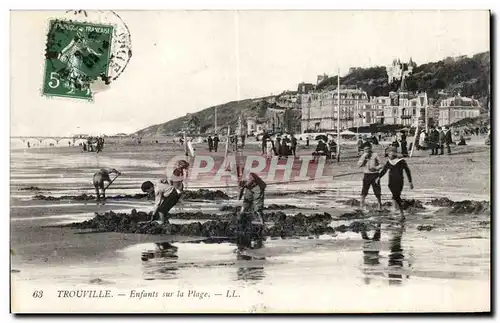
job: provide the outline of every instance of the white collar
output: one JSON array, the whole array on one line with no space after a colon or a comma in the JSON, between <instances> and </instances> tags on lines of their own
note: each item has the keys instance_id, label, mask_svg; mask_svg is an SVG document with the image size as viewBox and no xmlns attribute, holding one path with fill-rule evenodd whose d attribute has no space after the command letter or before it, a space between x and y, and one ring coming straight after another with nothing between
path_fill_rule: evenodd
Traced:
<instances>
[{"instance_id":1,"label":"white collar","mask_svg":"<svg viewBox=\"0 0 500 323\"><path fill-rule=\"evenodd\" d=\"M388 160L390 164L394 166L395 165L400 161L404 159L401 158L399 158L392 160L390 159Z\"/></svg>"}]
</instances>

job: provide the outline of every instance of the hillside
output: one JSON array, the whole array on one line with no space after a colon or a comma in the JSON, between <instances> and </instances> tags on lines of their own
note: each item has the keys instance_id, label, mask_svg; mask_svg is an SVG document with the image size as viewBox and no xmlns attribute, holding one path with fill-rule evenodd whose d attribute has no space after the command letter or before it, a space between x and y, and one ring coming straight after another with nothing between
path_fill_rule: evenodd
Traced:
<instances>
[{"instance_id":1,"label":"hillside","mask_svg":"<svg viewBox=\"0 0 500 323\"><path fill-rule=\"evenodd\" d=\"M459 93L463 96L473 96L479 100L482 107L487 108L488 104L490 77L490 52L483 52L470 57L465 56L454 58L449 57L439 61L418 65L414 68L413 73L407 78L405 84L408 91L426 91L431 99L438 104L440 91L452 94ZM369 68L359 68L351 69L350 73L340 78L341 86L362 88L370 96L387 96L390 91L396 91L401 85L396 82L389 85L385 66L377 66ZM192 114L140 130L134 135L143 136L161 135L178 132L195 119L197 128L203 133L213 130L215 106ZM246 117L265 117L268 104L261 98L229 102L218 106L218 126L231 124L236 126L239 115L243 112ZM337 87L337 76L331 76L315 86L317 90L330 90Z\"/></svg>"},{"instance_id":2,"label":"hillside","mask_svg":"<svg viewBox=\"0 0 500 323\"><path fill-rule=\"evenodd\" d=\"M426 91L429 97L437 99L439 91L455 94L459 92L463 96L474 97L479 98L483 106L486 106L490 81L490 52L483 52L470 57L446 58L437 62L428 63L416 66L411 74L406 80L406 89L410 91ZM378 66L370 68L357 68L346 76L340 78L341 85L361 88L367 92L369 96L387 96L389 92L399 89L400 83L396 82L389 85L385 67ZM337 80L337 76L333 76L318 84L317 89L322 90L328 90L336 88Z\"/></svg>"},{"instance_id":3,"label":"hillside","mask_svg":"<svg viewBox=\"0 0 500 323\"><path fill-rule=\"evenodd\" d=\"M199 120L199 126L201 133L204 133L213 130L215 115L215 106L213 106L198 112L181 117L158 125L154 125L138 131L134 135L142 137L170 134L179 132L189 124L190 120L193 116ZM261 99L248 99L244 100L228 102L217 106L217 122L219 127L230 124L235 125L237 124L237 119L241 112L245 112L245 116L259 116L260 109L258 109Z\"/></svg>"}]
</instances>

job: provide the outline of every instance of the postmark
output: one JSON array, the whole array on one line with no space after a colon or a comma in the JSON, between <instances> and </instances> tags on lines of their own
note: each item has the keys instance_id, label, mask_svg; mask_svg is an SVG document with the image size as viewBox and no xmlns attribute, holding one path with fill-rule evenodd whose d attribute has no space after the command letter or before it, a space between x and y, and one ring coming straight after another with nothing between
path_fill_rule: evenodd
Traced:
<instances>
[{"instance_id":1,"label":"postmark","mask_svg":"<svg viewBox=\"0 0 500 323\"><path fill-rule=\"evenodd\" d=\"M46 41L44 78L42 91L45 96L52 97L63 97L79 99L93 100L95 93L108 89L110 84L122 74L128 64L132 55L130 35L128 28L118 15L111 11L79 11L67 11L64 16L50 20Z\"/></svg>"}]
</instances>

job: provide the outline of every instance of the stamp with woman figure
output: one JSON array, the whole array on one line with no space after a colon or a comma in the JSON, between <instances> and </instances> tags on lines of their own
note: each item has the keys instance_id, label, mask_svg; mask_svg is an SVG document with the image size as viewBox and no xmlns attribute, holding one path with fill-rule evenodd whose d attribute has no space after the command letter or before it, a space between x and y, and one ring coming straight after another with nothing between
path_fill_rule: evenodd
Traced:
<instances>
[{"instance_id":1,"label":"stamp with woman figure","mask_svg":"<svg viewBox=\"0 0 500 323\"><path fill-rule=\"evenodd\" d=\"M99 79L104 80L108 77L108 72L111 53L111 46L114 26L62 20L51 20L47 39L45 61L45 71L43 87L43 94L49 96L58 96L92 100L91 83Z\"/></svg>"}]
</instances>

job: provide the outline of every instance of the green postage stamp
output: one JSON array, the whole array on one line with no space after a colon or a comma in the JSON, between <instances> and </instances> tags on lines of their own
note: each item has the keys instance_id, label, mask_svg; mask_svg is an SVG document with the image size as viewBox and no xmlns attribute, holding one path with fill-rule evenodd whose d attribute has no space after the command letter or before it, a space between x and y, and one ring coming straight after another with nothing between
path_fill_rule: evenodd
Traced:
<instances>
[{"instance_id":1,"label":"green postage stamp","mask_svg":"<svg viewBox=\"0 0 500 323\"><path fill-rule=\"evenodd\" d=\"M43 87L43 94L47 96L67 97L74 98L92 100L93 96L90 84L99 79L106 81L110 64L112 39L113 35L113 26L63 20L50 20L49 25L49 31L47 37L45 60L45 69Z\"/></svg>"}]
</instances>

